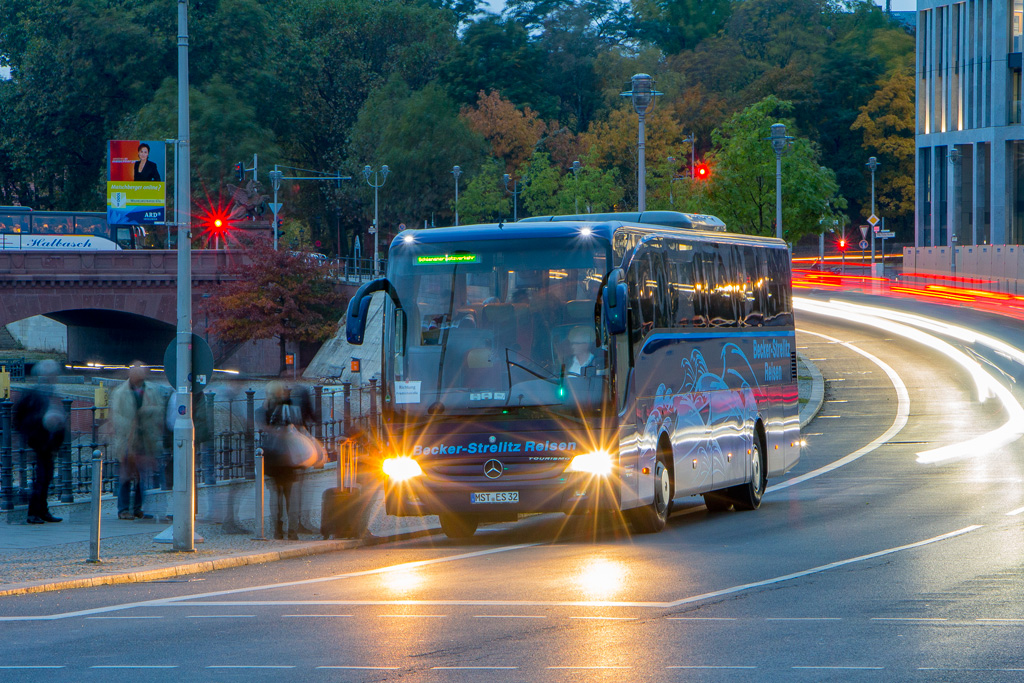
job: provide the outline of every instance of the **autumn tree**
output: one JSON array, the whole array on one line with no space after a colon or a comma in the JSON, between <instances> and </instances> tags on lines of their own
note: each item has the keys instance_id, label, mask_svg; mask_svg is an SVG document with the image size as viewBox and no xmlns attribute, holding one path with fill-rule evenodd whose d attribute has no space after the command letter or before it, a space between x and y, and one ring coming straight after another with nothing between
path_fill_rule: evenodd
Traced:
<instances>
[{"instance_id":1,"label":"autumn tree","mask_svg":"<svg viewBox=\"0 0 1024 683\"><path fill-rule=\"evenodd\" d=\"M527 106L520 110L509 100L505 99L495 90L488 93L480 90L476 106L463 108L461 114L471 129L481 135L490 143L492 156L504 162L505 172L514 175L520 167L531 157L545 129L545 123L538 118L538 114Z\"/></svg>"},{"instance_id":2,"label":"autumn tree","mask_svg":"<svg viewBox=\"0 0 1024 683\"><path fill-rule=\"evenodd\" d=\"M871 99L863 107L852 128L863 132L863 147L866 154L877 156L880 163L879 169L876 173L876 213L891 218L901 219L902 227L909 226L914 213L915 195L914 177L915 145L914 131L915 121L915 85L913 77L904 71L895 71L881 86ZM868 201L861 213L866 217L871 208Z\"/></svg>"},{"instance_id":3,"label":"autumn tree","mask_svg":"<svg viewBox=\"0 0 1024 683\"><path fill-rule=\"evenodd\" d=\"M280 345L281 372L285 370L285 352L288 342L311 341L324 341L335 335L342 312L344 300L329 277L328 268L302 253L274 249L269 240L259 239L248 244L243 255L230 270L230 276L209 301L207 309L211 319L211 329L220 339L230 342L247 342L252 340L278 338Z\"/></svg>"}]
</instances>

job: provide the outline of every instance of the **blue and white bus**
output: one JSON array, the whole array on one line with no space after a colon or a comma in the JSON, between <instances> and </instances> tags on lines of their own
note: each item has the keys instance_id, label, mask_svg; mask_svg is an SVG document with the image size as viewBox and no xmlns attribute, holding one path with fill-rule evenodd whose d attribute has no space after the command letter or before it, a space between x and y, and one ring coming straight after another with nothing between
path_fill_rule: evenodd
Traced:
<instances>
[{"instance_id":1,"label":"blue and white bus","mask_svg":"<svg viewBox=\"0 0 1024 683\"><path fill-rule=\"evenodd\" d=\"M364 284L349 304L346 333L350 343L362 343L372 294L385 292L382 386L384 392L386 511L394 516L439 515L444 533L453 538L472 536L480 522L515 520L521 513L622 511L637 533L662 530L675 500L702 494L709 510L758 508L768 479L792 468L799 458L798 398L789 252L782 240L727 233L718 218L667 212L539 218L508 224L403 231L390 245L386 277Z\"/></svg>"},{"instance_id":2,"label":"blue and white bus","mask_svg":"<svg viewBox=\"0 0 1024 683\"><path fill-rule=\"evenodd\" d=\"M144 227L133 225L108 225L106 212L36 211L29 207L15 206L0 206L0 250L13 251L103 251L138 248L145 234Z\"/></svg>"}]
</instances>

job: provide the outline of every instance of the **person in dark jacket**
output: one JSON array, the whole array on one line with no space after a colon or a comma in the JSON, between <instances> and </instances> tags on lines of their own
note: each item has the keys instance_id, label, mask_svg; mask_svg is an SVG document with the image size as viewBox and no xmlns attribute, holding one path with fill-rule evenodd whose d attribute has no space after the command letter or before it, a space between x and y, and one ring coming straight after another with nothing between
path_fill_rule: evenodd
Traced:
<instances>
[{"instance_id":1,"label":"person in dark jacket","mask_svg":"<svg viewBox=\"0 0 1024 683\"><path fill-rule=\"evenodd\" d=\"M265 401L260 414L263 435L262 440L264 452L265 472L272 482L272 493L271 500L275 540L284 538L283 522L286 516L288 522L287 531L288 539L298 540L299 512L298 501L293 498L293 488L298 477L298 469L288 463L284 454L278 446L289 424L302 423L298 408L292 404L289 388L284 382L272 381L267 385Z\"/></svg>"},{"instance_id":2,"label":"person in dark jacket","mask_svg":"<svg viewBox=\"0 0 1024 683\"><path fill-rule=\"evenodd\" d=\"M54 393L53 388L60 366L53 360L44 360L34 365L33 372L40 384L26 393L14 406L13 424L26 443L35 452L35 466L32 489L29 501L26 522L30 524L57 523L63 518L53 516L48 510L47 493L54 474L54 457L66 438L67 418L59 397Z\"/></svg>"}]
</instances>

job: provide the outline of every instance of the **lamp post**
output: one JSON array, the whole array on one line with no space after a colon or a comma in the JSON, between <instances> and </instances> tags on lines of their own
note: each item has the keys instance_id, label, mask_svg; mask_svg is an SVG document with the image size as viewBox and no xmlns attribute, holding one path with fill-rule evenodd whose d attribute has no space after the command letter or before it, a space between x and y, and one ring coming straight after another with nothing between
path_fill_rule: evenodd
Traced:
<instances>
[{"instance_id":1,"label":"lamp post","mask_svg":"<svg viewBox=\"0 0 1024 683\"><path fill-rule=\"evenodd\" d=\"M578 206L578 175L581 165L578 160L573 162L571 167L574 177L574 209L576 214L579 215Z\"/></svg>"},{"instance_id":2,"label":"lamp post","mask_svg":"<svg viewBox=\"0 0 1024 683\"><path fill-rule=\"evenodd\" d=\"M370 165L365 165L363 171L364 177L369 185L374 188L374 221L371 230L374 236L373 269L374 277L378 276L379 272L378 237L379 232L378 209L378 190L385 184L387 176L390 171L388 166L384 165L377 171L373 170ZM371 176L374 178L371 182Z\"/></svg>"},{"instance_id":3,"label":"lamp post","mask_svg":"<svg viewBox=\"0 0 1024 683\"><path fill-rule=\"evenodd\" d=\"M875 172L879 165L875 156L871 156L866 165L871 170L871 216L877 220L875 202ZM872 275L874 275L875 253L875 225L871 225L871 257Z\"/></svg>"},{"instance_id":4,"label":"lamp post","mask_svg":"<svg viewBox=\"0 0 1024 683\"><path fill-rule=\"evenodd\" d=\"M460 166L454 165L451 172L455 179L455 218L454 222L455 226L459 225L458 203L459 195L459 178L462 173Z\"/></svg>"},{"instance_id":5,"label":"lamp post","mask_svg":"<svg viewBox=\"0 0 1024 683\"><path fill-rule=\"evenodd\" d=\"M951 269L951 275L956 276L956 247L958 240L959 225L961 217L961 180L959 176L961 168L961 152L958 148L954 147L949 151L949 160L953 168L954 197L953 208L953 219L950 223Z\"/></svg>"},{"instance_id":6,"label":"lamp post","mask_svg":"<svg viewBox=\"0 0 1024 683\"><path fill-rule=\"evenodd\" d=\"M517 222L517 197L522 192L518 190L518 179L513 180L510 174L503 174L503 180L504 186L506 191L511 193L513 197L514 211L514 215L513 222ZM510 190L509 185L510 179L513 183L513 187Z\"/></svg>"},{"instance_id":7,"label":"lamp post","mask_svg":"<svg viewBox=\"0 0 1024 683\"><path fill-rule=\"evenodd\" d=\"M620 94L623 97L630 97L634 109L638 115L639 122L638 129L638 212L644 212L646 207L646 179L645 156L645 118L647 113L652 110L657 95L663 94L653 89L653 78L647 74L639 73L631 77L631 90Z\"/></svg>"},{"instance_id":8,"label":"lamp post","mask_svg":"<svg viewBox=\"0 0 1024 683\"><path fill-rule=\"evenodd\" d=\"M771 126L770 140L776 156L777 165L776 168L776 238L783 239L782 220L782 182L781 159L783 153L786 149L792 137L786 135L786 128L784 124L780 123L776 123Z\"/></svg>"},{"instance_id":9,"label":"lamp post","mask_svg":"<svg viewBox=\"0 0 1024 683\"><path fill-rule=\"evenodd\" d=\"M278 250L279 229L278 226L278 215L281 205L278 201L278 194L283 176L283 172L279 170L275 164L275 169L269 173L274 194L274 200L271 206L273 210L273 237L274 251Z\"/></svg>"}]
</instances>

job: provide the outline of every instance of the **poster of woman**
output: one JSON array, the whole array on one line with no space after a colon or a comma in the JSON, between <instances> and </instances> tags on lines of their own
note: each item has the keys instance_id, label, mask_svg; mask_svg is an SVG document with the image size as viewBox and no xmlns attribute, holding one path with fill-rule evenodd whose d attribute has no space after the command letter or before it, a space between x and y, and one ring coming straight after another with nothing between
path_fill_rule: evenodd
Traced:
<instances>
[{"instance_id":1,"label":"poster of woman","mask_svg":"<svg viewBox=\"0 0 1024 683\"><path fill-rule=\"evenodd\" d=\"M165 213L166 144L162 141L130 140L113 140L109 142L108 164L107 203L108 223L115 225L146 225L163 224Z\"/></svg>"}]
</instances>

